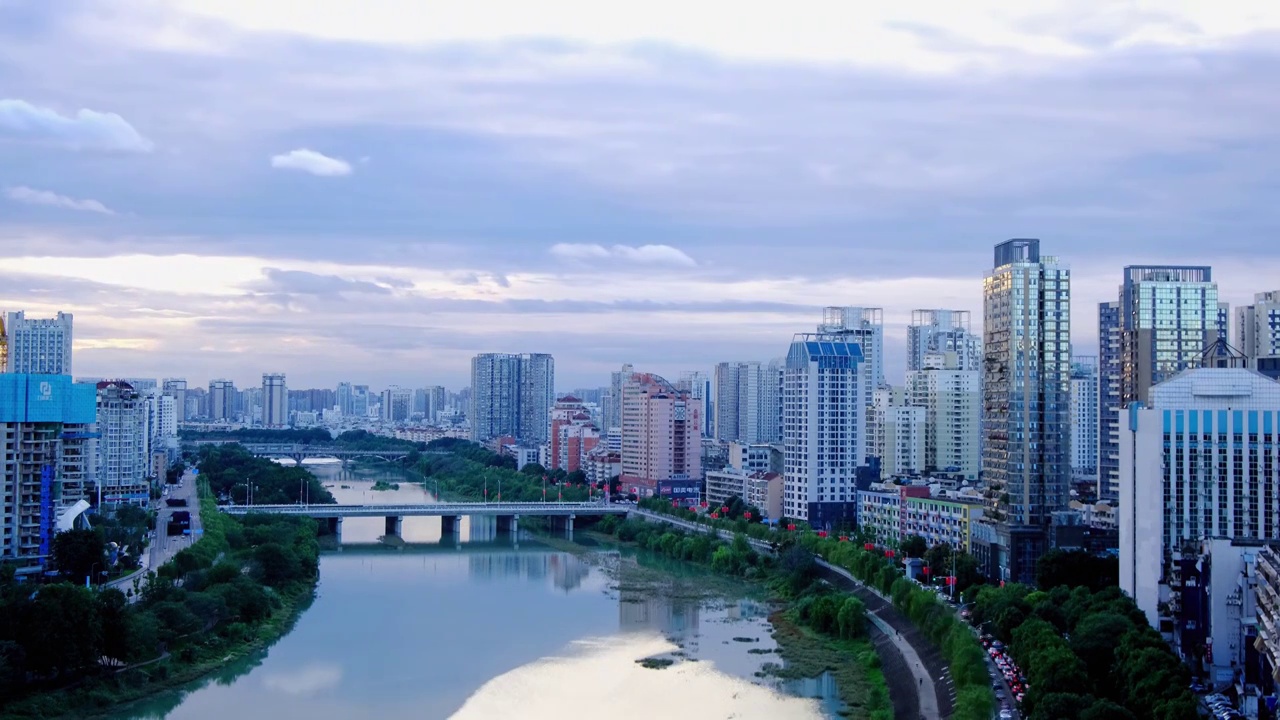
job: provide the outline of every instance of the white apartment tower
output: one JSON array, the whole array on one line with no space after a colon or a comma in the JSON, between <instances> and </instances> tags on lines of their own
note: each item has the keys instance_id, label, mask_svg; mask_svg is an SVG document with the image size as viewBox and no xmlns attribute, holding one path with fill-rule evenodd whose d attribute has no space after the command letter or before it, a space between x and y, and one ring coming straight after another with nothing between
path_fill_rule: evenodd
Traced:
<instances>
[{"instance_id":1,"label":"white apartment tower","mask_svg":"<svg viewBox=\"0 0 1280 720\"><path fill-rule=\"evenodd\" d=\"M882 479L919 474L926 468L926 408L910 405L904 387L887 386L875 390L872 409L868 414L868 440L870 444L868 454L880 458Z\"/></svg>"},{"instance_id":2,"label":"white apartment tower","mask_svg":"<svg viewBox=\"0 0 1280 720\"><path fill-rule=\"evenodd\" d=\"M982 410L981 373L975 368L963 369L960 354L954 351L928 352L922 359L920 369L909 371L907 375L908 404L925 409L925 429L924 470L956 476L972 481L977 479L981 466L981 414Z\"/></svg>"},{"instance_id":3,"label":"white apartment tower","mask_svg":"<svg viewBox=\"0 0 1280 720\"><path fill-rule=\"evenodd\" d=\"M981 371L982 351L981 338L973 334L971 326L971 315L970 311L939 309L919 309L912 311L912 319L908 329L908 372L922 370L925 366L925 358L929 353L952 352L956 354L956 370Z\"/></svg>"},{"instance_id":4,"label":"white apartment tower","mask_svg":"<svg viewBox=\"0 0 1280 720\"><path fill-rule=\"evenodd\" d=\"M1161 598L1182 585L1178 576L1180 561L1199 552L1202 541L1209 539L1280 541L1280 384L1255 372L1237 368L1200 368L1183 372L1149 389L1150 407L1134 404L1121 413L1119 507L1120 584L1157 628ZM1176 614L1179 599L1174 591L1169 608Z\"/></svg>"},{"instance_id":5,"label":"white apartment tower","mask_svg":"<svg viewBox=\"0 0 1280 720\"><path fill-rule=\"evenodd\" d=\"M1252 305L1243 306L1237 309L1235 342L1236 348L1249 359L1250 366L1267 376L1276 379L1280 379L1280 289L1256 294Z\"/></svg>"},{"instance_id":6,"label":"white apartment tower","mask_svg":"<svg viewBox=\"0 0 1280 720\"><path fill-rule=\"evenodd\" d=\"M1097 357L1089 356L1073 357L1070 377L1071 387L1070 412L1072 472L1075 477L1097 477L1099 444L1099 366Z\"/></svg>"},{"instance_id":7,"label":"white apartment tower","mask_svg":"<svg viewBox=\"0 0 1280 720\"><path fill-rule=\"evenodd\" d=\"M176 422L180 424L187 420L187 395L188 385L186 379L176 378L167 378L162 381L162 392L166 395L173 397L175 401Z\"/></svg>"},{"instance_id":8,"label":"white apartment tower","mask_svg":"<svg viewBox=\"0 0 1280 720\"><path fill-rule=\"evenodd\" d=\"M262 380L262 423L264 427L273 428L282 428L288 425L288 393L286 383L286 377L284 373L264 373Z\"/></svg>"},{"instance_id":9,"label":"white apartment tower","mask_svg":"<svg viewBox=\"0 0 1280 720\"><path fill-rule=\"evenodd\" d=\"M784 514L821 526L850 519L857 503L856 474L867 458L866 417L872 402L874 368L868 358L875 356L875 347L882 335L859 308L828 308L818 332L796 335L787 354L782 399L784 458ZM865 355L864 343L872 346Z\"/></svg>"},{"instance_id":10,"label":"white apartment tower","mask_svg":"<svg viewBox=\"0 0 1280 720\"><path fill-rule=\"evenodd\" d=\"M25 317L25 311L8 312L7 321L0 328L0 334L7 336L0 344L8 347L2 370L9 373L70 375L72 371L73 314L60 312L53 318L39 319Z\"/></svg>"},{"instance_id":11,"label":"white apartment tower","mask_svg":"<svg viewBox=\"0 0 1280 720\"><path fill-rule=\"evenodd\" d=\"M104 381L97 384L97 408L98 452L97 479L100 502L108 504L145 504L149 499L148 477L151 473L147 399L135 391L132 386L122 381Z\"/></svg>"}]
</instances>

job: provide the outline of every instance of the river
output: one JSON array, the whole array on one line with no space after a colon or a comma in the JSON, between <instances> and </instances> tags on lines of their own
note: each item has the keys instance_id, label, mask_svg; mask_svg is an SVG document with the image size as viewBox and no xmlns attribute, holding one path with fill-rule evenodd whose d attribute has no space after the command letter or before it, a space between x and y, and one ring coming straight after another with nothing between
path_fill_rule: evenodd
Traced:
<instances>
[{"instance_id":1,"label":"river","mask_svg":"<svg viewBox=\"0 0 1280 720\"><path fill-rule=\"evenodd\" d=\"M767 663L778 663L765 606L749 595L747 588L709 576L696 568L637 553L598 548L577 554L554 549L523 534L518 541L496 533L494 520L463 521L460 543L440 544L440 518L415 517L403 520L404 547L394 548L378 542L384 530L382 518L345 519L341 550L323 553L316 599L286 636L257 656L233 662L210 678L120 709L115 720L236 718L335 720L378 718L567 720L588 719L835 718L842 707L831 676L783 682L762 671ZM338 464L307 464L341 502L415 502L431 500L430 494L394 469L344 469ZM400 483L400 490L373 491L375 480Z\"/></svg>"}]
</instances>

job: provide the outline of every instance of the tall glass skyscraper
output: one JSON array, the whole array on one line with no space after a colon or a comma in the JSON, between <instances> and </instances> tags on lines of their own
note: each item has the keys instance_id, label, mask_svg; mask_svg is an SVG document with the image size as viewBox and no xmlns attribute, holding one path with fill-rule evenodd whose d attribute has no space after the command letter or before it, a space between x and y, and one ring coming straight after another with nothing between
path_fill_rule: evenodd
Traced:
<instances>
[{"instance_id":1,"label":"tall glass skyscraper","mask_svg":"<svg viewBox=\"0 0 1280 720\"><path fill-rule=\"evenodd\" d=\"M1119 412L1132 401L1148 402L1148 393L1151 387L1185 370L1201 366L1204 353L1220 338L1225 339L1228 308L1218 302L1218 289L1209 266L1126 266L1117 302L1101 303L1099 311L1100 376L1099 381L1099 497L1114 502L1119 498Z\"/></svg>"},{"instance_id":2,"label":"tall glass skyscraper","mask_svg":"<svg viewBox=\"0 0 1280 720\"><path fill-rule=\"evenodd\" d=\"M1047 547L1051 514L1067 507L1071 473L1069 414L1070 404L1070 270L1059 265L1055 257L1041 255L1038 239L1013 239L995 246L994 266L984 280L984 363L983 410L984 442L982 462L985 489L997 531L994 566L1003 581L1033 582L1035 562Z\"/></svg>"}]
</instances>

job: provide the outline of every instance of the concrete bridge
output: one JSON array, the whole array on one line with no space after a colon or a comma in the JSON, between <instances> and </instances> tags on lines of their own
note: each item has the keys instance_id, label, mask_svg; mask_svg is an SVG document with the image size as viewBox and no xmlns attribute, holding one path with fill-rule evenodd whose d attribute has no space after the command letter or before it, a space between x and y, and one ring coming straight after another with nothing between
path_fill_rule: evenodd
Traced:
<instances>
[{"instance_id":1,"label":"concrete bridge","mask_svg":"<svg viewBox=\"0 0 1280 720\"><path fill-rule=\"evenodd\" d=\"M627 506L606 504L595 502L483 502L477 503L444 503L353 505L349 504L231 505L220 506L220 510L229 515L242 516L253 514L267 514L308 517L329 520L330 530L340 538L342 521L345 517L384 517L386 521L386 535L400 536L404 516L437 516L442 518L442 535L459 533L463 516L496 517L498 532L518 533L519 516L551 517L554 526L572 535L576 516L626 515L631 509Z\"/></svg>"},{"instance_id":2,"label":"concrete bridge","mask_svg":"<svg viewBox=\"0 0 1280 720\"><path fill-rule=\"evenodd\" d=\"M255 456L270 458L289 458L300 466L305 458L326 458L337 459L346 462L352 459L365 458L387 461L393 461L405 458L415 450L409 449L362 450L347 449L335 444L245 443L232 440L196 440L184 444L190 447L197 447L211 445L239 444ZM416 451L421 455L448 455L445 451Z\"/></svg>"}]
</instances>

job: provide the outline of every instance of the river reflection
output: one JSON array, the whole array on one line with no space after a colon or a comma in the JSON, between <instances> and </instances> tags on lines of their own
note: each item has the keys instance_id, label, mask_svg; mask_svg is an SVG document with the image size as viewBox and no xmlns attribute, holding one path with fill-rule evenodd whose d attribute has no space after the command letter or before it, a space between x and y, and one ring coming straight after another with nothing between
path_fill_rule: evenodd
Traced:
<instances>
[{"instance_id":1,"label":"river reflection","mask_svg":"<svg viewBox=\"0 0 1280 720\"><path fill-rule=\"evenodd\" d=\"M365 531L349 519L343 526L343 549L323 555L317 598L291 631L265 654L233 663L216 675L187 689L125 708L110 717L135 718L307 718L313 720L360 718L645 718L831 718L840 708L831 680L784 684L756 676L765 662L778 662L767 618L768 607L733 592L707 592L706 579L696 569L647 556L604 551L578 555L557 551L524 537L516 546L508 536L492 540L484 529L459 544L411 544L396 548L376 544L384 523L375 517ZM371 479L313 466L323 480L351 486L334 493L366 493ZM433 518L405 518L404 534L416 526L429 536ZM647 658L674 663L656 670L637 663ZM424 491L402 485L397 495ZM404 496L364 502L403 502Z\"/></svg>"}]
</instances>

